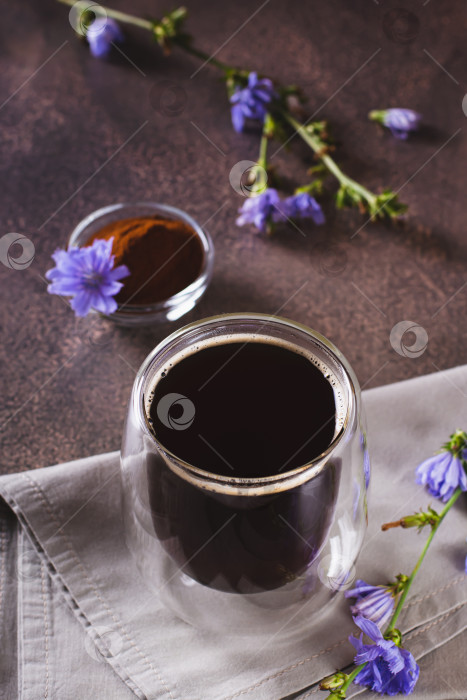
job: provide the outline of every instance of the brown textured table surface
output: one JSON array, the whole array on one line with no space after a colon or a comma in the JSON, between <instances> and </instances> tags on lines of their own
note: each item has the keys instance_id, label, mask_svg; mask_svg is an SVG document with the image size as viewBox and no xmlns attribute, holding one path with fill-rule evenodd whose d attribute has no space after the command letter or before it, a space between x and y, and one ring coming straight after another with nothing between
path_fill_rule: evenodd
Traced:
<instances>
[{"instance_id":1,"label":"brown textured table surface","mask_svg":"<svg viewBox=\"0 0 467 700\"><path fill-rule=\"evenodd\" d=\"M0 263L2 344L1 472L14 472L118 448L126 406L136 369L156 343L170 331L186 322L222 312L251 310L284 315L314 327L335 342L352 363L364 388L445 369L465 362L466 248L464 218L465 189L466 73L463 3L405 2L403 11L393 2L335 0L327 3L271 0L261 4L243 0L228 3L188 0L188 29L208 52L218 52L218 57L303 86L312 112L330 121L338 138L336 157L346 170L372 188L391 186L411 208L404 225L370 224L352 236L366 221L356 212L334 213L331 201L324 201L328 222L321 228L304 227L305 237L289 228L269 239L236 227L233 219L242 200L229 186L229 171L236 162L257 157L258 136L233 132L224 90L215 71L206 65L193 76L200 63L176 50L167 59L138 28L128 31L124 52L107 61L97 61L73 35L66 7L50 0L2 4L0 63L1 235L18 231L34 243L34 262L18 271ZM77 320L62 299L47 294L43 277L55 248L65 244L71 230L83 216L104 205L123 200L155 200L184 208L209 230L215 242L217 257L213 283L197 308L176 324L137 330L120 329L109 323ZM425 128L408 142L399 142L366 120L368 110L387 106L411 107L423 113ZM398 354L390 344L390 330L404 319L420 325L428 335L427 349L415 359ZM302 144L295 139L289 153L282 151L272 160L300 183L305 175ZM154 4L140 0L131 3L115 2L113 6L144 15ZM176 89L176 109L167 107L166 80Z\"/></svg>"}]
</instances>

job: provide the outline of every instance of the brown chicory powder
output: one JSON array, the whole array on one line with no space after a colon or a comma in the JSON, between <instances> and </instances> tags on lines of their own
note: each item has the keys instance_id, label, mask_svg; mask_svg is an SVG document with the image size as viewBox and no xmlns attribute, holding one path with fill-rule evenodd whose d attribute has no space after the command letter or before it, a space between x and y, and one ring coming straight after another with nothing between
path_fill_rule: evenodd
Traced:
<instances>
[{"instance_id":1,"label":"brown chicory powder","mask_svg":"<svg viewBox=\"0 0 467 700\"><path fill-rule=\"evenodd\" d=\"M192 227L180 220L157 217L135 217L116 221L108 224L93 234L87 242L87 246L97 239L108 239L113 238L112 251L115 257L115 266L125 264L129 269L131 275L123 280L124 285L115 298L119 304L148 305L163 301L184 289L197 279L202 269L204 258L204 250L201 240Z\"/></svg>"}]
</instances>

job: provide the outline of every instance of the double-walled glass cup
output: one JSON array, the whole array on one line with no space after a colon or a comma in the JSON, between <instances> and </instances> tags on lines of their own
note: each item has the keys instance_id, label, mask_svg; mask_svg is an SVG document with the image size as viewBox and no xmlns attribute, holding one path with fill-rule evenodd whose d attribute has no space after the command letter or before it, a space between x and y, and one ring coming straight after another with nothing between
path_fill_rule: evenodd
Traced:
<instances>
[{"instance_id":1,"label":"double-walled glass cup","mask_svg":"<svg viewBox=\"0 0 467 700\"><path fill-rule=\"evenodd\" d=\"M138 372L130 399L121 452L124 521L128 546L145 581L176 615L200 628L255 633L284 629L295 632L309 624L310 614L320 612L337 592L353 584L354 566L366 528L369 466L359 385L351 367L341 353L324 337L301 324L273 316L250 313L221 315L188 325L168 337L151 352ZM201 464L187 463L161 443L152 429L149 408L158 381L169 366L211 344L254 342L284 346L310 359L331 385L336 405L334 435L328 447L308 463L264 476L239 478L208 472ZM172 419L175 430L195 420L193 403L181 394L170 399L179 408Z\"/></svg>"}]
</instances>

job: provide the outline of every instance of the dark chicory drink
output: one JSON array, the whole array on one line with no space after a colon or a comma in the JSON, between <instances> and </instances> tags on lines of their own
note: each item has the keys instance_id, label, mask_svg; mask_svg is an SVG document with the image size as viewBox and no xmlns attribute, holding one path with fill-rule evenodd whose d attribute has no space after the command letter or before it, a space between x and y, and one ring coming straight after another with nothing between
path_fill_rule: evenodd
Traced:
<instances>
[{"instance_id":1,"label":"dark chicory drink","mask_svg":"<svg viewBox=\"0 0 467 700\"><path fill-rule=\"evenodd\" d=\"M261 494L261 479L290 472L310 463L324 453L342 428L342 400L337 378L314 357L303 353L288 343L280 344L276 338L239 342L238 335L232 343L226 337L196 346L175 358L159 374L146 401L146 414L151 430L163 447L184 462L207 474L206 489L194 483L184 471L174 470L159 453L149 455L147 469L152 520L158 538L175 563L200 583L220 590L247 593L277 588L304 575L316 556L325 538L332 515L340 478L340 461L329 462L312 478L297 486L279 482L275 491ZM237 491L226 493L223 485L240 485Z\"/></svg>"}]
</instances>

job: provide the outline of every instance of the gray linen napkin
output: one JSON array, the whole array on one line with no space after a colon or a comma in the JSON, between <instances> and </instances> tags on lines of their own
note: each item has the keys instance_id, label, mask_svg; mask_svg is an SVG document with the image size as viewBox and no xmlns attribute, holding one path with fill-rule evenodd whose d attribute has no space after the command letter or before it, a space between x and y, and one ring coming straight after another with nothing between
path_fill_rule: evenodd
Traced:
<instances>
[{"instance_id":1,"label":"gray linen napkin","mask_svg":"<svg viewBox=\"0 0 467 700\"><path fill-rule=\"evenodd\" d=\"M261 638L226 634L219 636L198 631L167 611L142 581L124 542L120 505L121 489L118 452L38 470L0 477L0 494L5 501L0 510L0 627L2 648L0 697L10 699L36 700L40 698L78 699L163 698L169 700L276 700L288 696L302 699L315 694L317 680L351 661L354 652L346 637L356 631L342 595L323 617L311 619L308 637L285 637L285 629ZM467 414L467 366L364 392L373 470L369 528L357 566L357 576L374 583L386 582L399 572L410 572L427 534L395 530L382 534L380 524L425 507L430 500L423 488L414 484L414 470L419 461L433 453L454 429L465 426ZM467 514L462 500L441 528L399 623L407 644L416 657L431 661L413 697L436 698L466 697L467 680L462 655L454 653L467 625L466 586L464 567ZM441 676L436 648L449 642L451 667Z\"/></svg>"}]
</instances>

